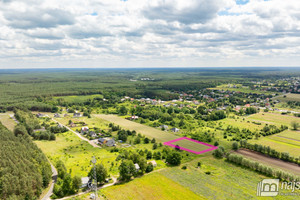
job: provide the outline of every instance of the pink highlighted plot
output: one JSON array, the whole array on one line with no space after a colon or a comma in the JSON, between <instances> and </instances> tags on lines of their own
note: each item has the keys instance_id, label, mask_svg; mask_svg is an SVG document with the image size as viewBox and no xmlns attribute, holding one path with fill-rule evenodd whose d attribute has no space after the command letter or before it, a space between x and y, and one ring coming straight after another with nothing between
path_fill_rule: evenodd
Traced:
<instances>
[{"instance_id":1,"label":"pink highlighted plot","mask_svg":"<svg viewBox=\"0 0 300 200\"><path fill-rule=\"evenodd\" d=\"M183 138L180 138L166 142L164 142L164 145L167 145L175 148L178 144L180 150L182 150L190 152L196 154L200 154L217 149L218 147L202 142L186 137L181 137Z\"/></svg>"}]
</instances>

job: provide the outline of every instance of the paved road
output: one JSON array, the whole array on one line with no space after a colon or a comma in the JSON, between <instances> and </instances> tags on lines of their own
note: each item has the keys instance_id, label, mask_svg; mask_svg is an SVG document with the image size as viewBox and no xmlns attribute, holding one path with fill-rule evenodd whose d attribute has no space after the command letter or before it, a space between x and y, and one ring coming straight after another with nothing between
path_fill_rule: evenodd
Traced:
<instances>
[{"instance_id":1,"label":"paved road","mask_svg":"<svg viewBox=\"0 0 300 200\"><path fill-rule=\"evenodd\" d=\"M78 132L74 131L70 128L69 127L62 124L56 120L52 118L53 121L65 127L70 131L74 133L80 138L85 141L86 141L94 147L96 148L100 148L101 147L97 145L94 141L90 141L90 140L84 137L80 134Z\"/></svg>"},{"instance_id":2,"label":"paved road","mask_svg":"<svg viewBox=\"0 0 300 200\"><path fill-rule=\"evenodd\" d=\"M235 152L249 158L271 166L277 167L285 171L289 171L295 174L300 175L300 167L297 165L293 163L287 162L274 158L252 151L243 149L241 149Z\"/></svg>"},{"instance_id":3,"label":"paved road","mask_svg":"<svg viewBox=\"0 0 300 200\"><path fill-rule=\"evenodd\" d=\"M54 184L56 183L58 174L56 169L52 164L53 163L50 163L51 165L53 175L52 173L52 182L49 189L47 193L41 200L51 200L50 196L54 193L53 192Z\"/></svg>"}]
</instances>

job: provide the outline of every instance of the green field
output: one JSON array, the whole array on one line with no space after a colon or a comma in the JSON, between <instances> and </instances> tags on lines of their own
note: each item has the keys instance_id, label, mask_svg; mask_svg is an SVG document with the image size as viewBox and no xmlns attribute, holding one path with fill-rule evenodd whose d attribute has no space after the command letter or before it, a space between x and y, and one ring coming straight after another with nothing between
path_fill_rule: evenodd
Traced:
<instances>
[{"instance_id":1,"label":"green field","mask_svg":"<svg viewBox=\"0 0 300 200\"><path fill-rule=\"evenodd\" d=\"M88 99L99 98L103 98L103 95L97 94L93 95L85 95L69 96L60 96L52 98L54 99L63 99L65 102L70 103L82 103L88 100Z\"/></svg>"},{"instance_id":2,"label":"green field","mask_svg":"<svg viewBox=\"0 0 300 200\"><path fill-rule=\"evenodd\" d=\"M10 130L13 131L16 124L17 124L14 120L10 118L9 114L14 114L12 113L1 113L0 116L0 120L2 124Z\"/></svg>"},{"instance_id":3,"label":"green field","mask_svg":"<svg viewBox=\"0 0 300 200\"><path fill-rule=\"evenodd\" d=\"M300 131L297 131L288 130L284 131L278 134L277 135L292 139L297 140L299 140L300 142Z\"/></svg>"},{"instance_id":4,"label":"green field","mask_svg":"<svg viewBox=\"0 0 300 200\"><path fill-rule=\"evenodd\" d=\"M104 129L108 129L109 123L109 122L103 119L94 117L91 118L85 117L74 118L73 115L73 113L68 114L68 116L59 118L53 118L57 121L65 125L67 125L69 122L70 119L73 123L84 122L85 122L89 128L98 127L96 128ZM54 114L52 113L44 113L51 117L53 117ZM79 128L80 127L74 127L75 130Z\"/></svg>"},{"instance_id":5,"label":"green field","mask_svg":"<svg viewBox=\"0 0 300 200\"><path fill-rule=\"evenodd\" d=\"M231 87L228 87L228 84L223 84L214 88L210 88L208 89L215 90L222 90L227 91L225 90L232 91L233 91L245 93L251 93L262 94L266 94L270 95L274 93L275 92L271 92L260 90L257 89L257 90L250 89L249 87L242 87L242 85L238 84L235 85L238 87L234 88L232 84Z\"/></svg>"},{"instance_id":6,"label":"green field","mask_svg":"<svg viewBox=\"0 0 300 200\"><path fill-rule=\"evenodd\" d=\"M68 132L64 133L56 134L56 141L34 141L42 150L53 163L58 160L62 160L65 164L68 170L71 170L72 175L87 176L91 166L90 159L91 161L92 156L96 156L98 162L103 164L108 170L111 166L111 162L114 162L117 155L115 153L111 153L104 149L96 148L92 147L88 142L82 140L72 132ZM117 169L113 168L109 173L113 174L117 174Z\"/></svg>"},{"instance_id":7,"label":"green field","mask_svg":"<svg viewBox=\"0 0 300 200\"><path fill-rule=\"evenodd\" d=\"M261 125L258 125L251 122L255 121L256 120L252 120L248 117L239 117L239 119L238 120L236 116L236 119L230 118L226 118L219 121L223 123L223 128L225 128L229 125L234 126L232 127L237 127L241 129L245 128L250 130L252 131L256 131L262 129L265 125L265 123L261 123ZM244 119L246 120L243 120Z\"/></svg>"},{"instance_id":8,"label":"green field","mask_svg":"<svg viewBox=\"0 0 300 200\"><path fill-rule=\"evenodd\" d=\"M273 98L279 100L283 102L292 101L300 101L300 94L297 94L290 93L286 94L283 96ZM284 97L285 96L287 97Z\"/></svg>"},{"instance_id":9,"label":"green field","mask_svg":"<svg viewBox=\"0 0 300 200\"><path fill-rule=\"evenodd\" d=\"M205 199L179 184L173 181L158 173L152 173L136 179L129 183L122 185L115 186L107 188L101 191L108 199L129 200L157 199L166 200L170 200L193 199Z\"/></svg>"},{"instance_id":10,"label":"green field","mask_svg":"<svg viewBox=\"0 0 300 200\"><path fill-rule=\"evenodd\" d=\"M257 120L260 122L268 123L272 124L283 125L291 126L290 125L292 121L296 121L300 122L300 118L294 117L295 116L283 115L276 113L267 113L259 112L261 113L254 114L246 118L252 120Z\"/></svg>"},{"instance_id":11,"label":"green field","mask_svg":"<svg viewBox=\"0 0 300 200\"><path fill-rule=\"evenodd\" d=\"M265 145L265 146L269 146L274 149L281 152L288 152L291 156L298 157L299 157L300 153L300 150L299 141L296 145L294 141L288 140L274 136L270 136L272 137L263 137L258 140L250 140L248 141L249 143Z\"/></svg>"},{"instance_id":12,"label":"green field","mask_svg":"<svg viewBox=\"0 0 300 200\"><path fill-rule=\"evenodd\" d=\"M123 128L130 130L134 130L137 132L150 138L155 138L157 141L162 142L166 142L178 138L178 136L174 135L174 134L151 127L141 124L127 120L123 118L119 117L115 115L110 115L96 114L92 116L94 116L99 118L116 124L121 126Z\"/></svg>"},{"instance_id":13,"label":"green field","mask_svg":"<svg viewBox=\"0 0 300 200\"><path fill-rule=\"evenodd\" d=\"M181 147L183 147L197 152L205 150L211 148L211 147L206 146L189 140L182 140L178 141L171 144L178 145Z\"/></svg>"},{"instance_id":14,"label":"green field","mask_svg":"<svg viewBox=\"0 0 300 200\"><path fill-rule=\"evenodd\" d=\"M187 166L187 170L183 170L179 167L170 168L160 171L161 174L174 181L191 190L197 194L205 197L208 199L257 199L256 192L256 187L259 182L266 177L255 172L226 162L222 160L211 158L213 157L205 157L198 159L191 162ZM295 199L292 196L288 197L283 196L279 196L274 199ZM201 168L196 168L198 160L202 163ZM209 175L204 173L208 171L212 173Z\"/></svg>"}]
</instances>

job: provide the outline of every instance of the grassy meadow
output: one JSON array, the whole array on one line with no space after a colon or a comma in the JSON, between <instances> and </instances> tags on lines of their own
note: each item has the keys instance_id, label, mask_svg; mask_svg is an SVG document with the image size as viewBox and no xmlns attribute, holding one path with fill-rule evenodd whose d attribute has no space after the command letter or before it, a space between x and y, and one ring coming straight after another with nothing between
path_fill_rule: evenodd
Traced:
<instances>
[{"instance_id":1,"label":"grassy meadow","mask_svg":"<svg viewBox=\"0 0 300 200\"><path fill-rule=\"evenodd\" d=\"M187 165L187 169L183 170L179 167L168 168L159 172L161 174L174 181L191 190L197 194L197 195L204 196L208 199L257 199L256 192L256 187L258 182L267 177L263 176L256 172L232 164L220 159L216 159L212 157L202 157L191 162ZM294 197L277 196L275 199L294 199ZM200 168L196 167L199 160L202 164ZM206 174L209 170L210 175ZM266 199L272 199L274 198L263 198Z\"/></svg>"},{"instance_id":2,"label":"grassy meadow","mask_svg":"<svg viewBox=\"0 0 300 200\"><path fill-rule=\"evenodd\" d=\"M257 121L271 124L280 125L285 125L290 127L290 125L292 121L296 121L300 122L300 118L294 117L295 116L286 115L282 115L278 113L271 113L259 112L261 113L254 114L246 118L252 120L257 120Z\"/></svg>"},{"instance_id":3,"label":"grassy meadow","mask_svg":"<svg viewBox=\"0 0 300 200\"><path fill-rule=\"evenodd\" d=\"M65 133L61 133L56 135L56 141L34 141L42 150L50 160L54 163L58 160L62 160L65 164L68 170L71 170L71 175L87 176L90 169L91 164L90 160L94 155L100 164L101 163L109 170L111 166L111 162L114 162L117 155L116 153L111 153L105 149L97 148L93 147L87 142L82 140L72 132L67 132ZM113 168L109 173L113 174L117 174L117 169Z\"/></svg>"},{"instance_id":4,"label":"grassy meadow","mask_svg":"<svg viewBox=\"0 0 300 200\"><path fill-rule=\"evenodd\" d=\"M194 142L189 140L179 140L181 141L177 141L171 144L178 145L181 147L183 147L194 151L198 151L197 152L205 150L211 148L211 147L206 146L199 143Z\"/></svg>"},{"instance_id":5,"label":"grassy meadow","mask_svg":"<svg viewBox=\"0 0 300 200\"><path fill-rule=\"evenodd\" d=\"M15 126L17 123L11 118L9 114L14 114L12 113L0 113L0 120L2 124L10 130L13 131Z\"/></svg>"},{"instance_id":6,"label":"grassy meadow","mask_svg":"<svg viewBox=\"0 0 300 200\"><path fill-rule=\"evenodd\" d=\"M93 95L78 95L74 96L76 95L70 96L61 96L53 97L54 100L61 99L63 99L64 102L69 103L82 103L88 100L88 99L99 98L103 98L103 95L97 94Z\"/></svg>"},{"instance_id":7,"label":"grassy meadow","mask_svg":"<svg viewBox=\"0 0 300 200\"><path fill-rule=\"evenodd\" d=\"M293 101L300 101L300 94L297 94L290 93L277 97L273 98L279 100L282 102Z\"/></svg>"},{"instance_id":8,"label":"grassy meadow","mask_svg":"<svg viewBox=\"0 0 300 200\"><path fill-rule=\"evenodd\" d=\"M94 116L99 118L116 124L121 126L123 128L130 130L134 130L137 132L150 138L154 138L159 142L166 142L177 138L179 137L175 135L166 131L162 131L158 129L141 124L131 121L125 119L117 116L115 115L110 115L96 114L92 116Z\"/></svg>"}]
</instances>

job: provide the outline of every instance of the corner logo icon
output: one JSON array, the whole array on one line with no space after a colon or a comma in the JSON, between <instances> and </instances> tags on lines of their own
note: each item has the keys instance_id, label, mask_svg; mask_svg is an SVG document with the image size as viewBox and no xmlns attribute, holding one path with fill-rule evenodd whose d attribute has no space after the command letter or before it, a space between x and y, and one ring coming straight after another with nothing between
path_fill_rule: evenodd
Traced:
<instances>
[{"instance_id":1,"label":"corner logo icon","mask_svg":"<svg viewBox=\"0 0 300 200\"><path fill-rule=\"evenodd\" d=\"M266 196L272 197L277 196L279 192L279 179L263 179L262 181L258 183L257 188L257 196L263 196L268 197Z\"/></svg>"}]
</instances>

